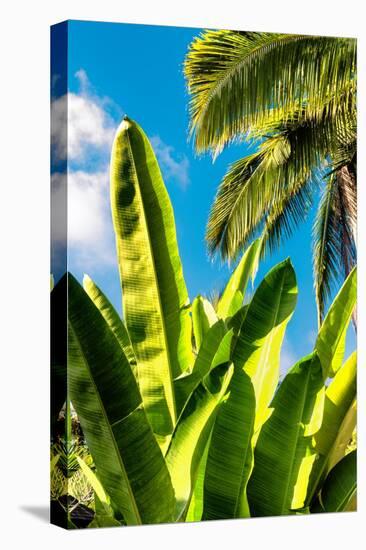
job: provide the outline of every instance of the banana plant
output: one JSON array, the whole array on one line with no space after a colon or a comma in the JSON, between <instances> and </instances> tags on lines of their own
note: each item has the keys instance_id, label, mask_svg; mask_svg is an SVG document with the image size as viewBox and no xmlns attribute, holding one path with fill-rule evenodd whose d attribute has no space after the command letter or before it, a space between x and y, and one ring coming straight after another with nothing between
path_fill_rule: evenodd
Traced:
<instances>
[{"instance_id":1,"label":"banana plant","mask_svg":"<svg viewBox=\"0 0 366 550\"><path fill-rule=\"evenodd\" d=\"M139 124L125 117L117 131L112 149L110 197L121 283L122 318L95 282L85 275L82 285L69 273L52 289L52 300L57 303L68 294L68 346L66 359L57 349L51 367L55 377L67 372L67 382L55 393L52 412L53 422L65 401L73 404L93 461L93 469L79 458L77 464L94 492L93 518L90 527L144 524L349 510L354 508L356 488L355 452L349 453L348 444L355 429L356 377L356 357L354 353L343 363L345 337L356 300L356 269L350 274L329 309L310 354L296 363L280 383L280 354L286 328L295 309L298 291L295 272L289 258L271 268L249 299L246 289L256 274L262 246L261 239L253 241L240 259L216 305L203 296L189 300L178 249L173 211L152 146ZM55 331L63 324L54 322Z\"/></svg>"}]
</instances>

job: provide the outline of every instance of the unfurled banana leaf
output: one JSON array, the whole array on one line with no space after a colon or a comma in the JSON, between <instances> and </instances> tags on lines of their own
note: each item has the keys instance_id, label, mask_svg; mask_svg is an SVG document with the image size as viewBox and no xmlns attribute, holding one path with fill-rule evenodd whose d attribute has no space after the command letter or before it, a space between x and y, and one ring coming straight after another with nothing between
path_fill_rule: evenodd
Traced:
<instances>
[{"instance_id":1,"label":"unfurled banana leaf","mask_svg":"<svg viewBox=\"0 0 366 550\"><path fill-rule=\"evenodd\" d=\"M355 351L348 359L338 372L326 390L325 397L323 420L321 428L314 436L316 452L318 453L318 457L313 469L309 489L308 502L310 502L314 495L319 484L329 471L344 455L348 444L352 436L356 423L356 409L355 405L357 376L357 357Z\"/></svg>"},{"instance_id":2,"label":"unfurled banana leaf","mask_svg":"<svg viewBox=\"0 0 366 550\"><path fill-rule=\"evenodd\" d=\"M101 313L105 320L112 330L115 336L119 342L132 368L137 376L137 364L135 355L126 327L113 306L101 290L92 280L88 275L84 275L83 284L84 289Z\"/></svg>"},{"instance_id":3,"label":"unfurled banana leaf","mask_svg":"<svg viewBox=\"0 0 366 550\"><path fill-rule=\"evenodd\" d=\"M191 373L184 373L177 379L174 382L177 410L181 411L191 393L197 386L201 382L202 378L208 374L210 370L219 365L229 362L231 351L231 343L233 332L226 329L224 321L220 320L211 327L206 334L197 356Z\"/></svg>"},{"instance_id":4,"label":"unfurled banana leaf","mask_svg":"<svg viewBox=\"0 0 366 550\"><path fill-rule=\"evenodd\" d=\"M259 238L250 245L245 252L238 265L232 274L218 303L217 312L218 317L225 319L234 315L242 305L249 279L254 277L257 270L262 240Z\"/></svg>"},{"instance_id":5,"label":"unfurled banana leaf","mask_svg":"<svg viewBox=\"0 0 366 550\"><path fill-rule=\"evenodd\" d=\"M230 386L230 396L219 412L213 431L208 457L205 479L203 519L220 519L238 517L248 517L249 511L246 494L246 486L253 467L253 443L267 412L267 408L278 384L280 350L286 326L296 305L297 293L296 281L293 269L288 260L279 264L269 272L258 288L249 306L242 309L235 315L244 319L232 353L235 370Z\"/></svg>"},{"instance_id":6,"label":"unfurled banana leaf","mask_svg":"<svg viewBox=\"0 0 366 550\"><path fill-rule=\"evenodd\" d=\"M321 491L320 500L322 506L325 512L337 512L346 511L349 507L355 495L357 487L357 451L352 451L343 458L329 473L325 481Z\"/></svg>"},{"instance_id":7,"label":"unfurled banana leaf","mask_svg":"<svg viewBox=\"0 0 366 550\"><path fill-rule=\"evenodd\" d=\"M70 275L68 280L69 326L69 351L68 364L70 395L98 472L98 476L105 490L109 494L114 511L124 518L127 524L157 523L172 521L175 502L173 490L167 468L146 416L137 384L127 358L112 331L97 308L77 281Z\"/></svg>"},{"instance_id":8,"label":"unfurled banana leaf","mask_svg":"<svg viewBox=\"0 0 366 550\"><path fill-rule=\"evenodd\" d=\"M193 331L195 339L196 349L199 350L203 340L208 331L218 320L218 318L213 307L209 301L201 296L197 296L194 300L192 304L192 311Z\"/></svg>"},{"instance_id":9,"label":"unfurled banana leaf","mask_svg":"<svg viewBox=\"0 0 366 550\"><path fill-rule=\"evenodd\" d=\"M313 445L313 437L321 426L323 414L325 389L323 381L321 365L318 356L315 353L299 361L288 373L281 384L271 404L272 414L262 428L255 448L253 472L248 484L248 497L251 513L255 517L267 516L288 515L304 508L307 494L309 478L316 456L316 452Z\"/></svg>"},{"instance_id":10,"label":"unfurled banana leaf","mask_svg":"<svg viewBox=\"0 0 366 550\"><path fill-rule=\"evenodd\" d=\"M146 411L154 431L163 447L173 430L177 417L174 397L173 380L193 364L191 344L191 321L189 313L189 302L178 251L173 211L154 152L143 130L134 122L125 117L118 130L113 145L111 160L111 203L123 297L123 315L137 357L139 385Z\"/></svg>"},{"instance_id":11,"label":"unfurled banana leaf","mask_svg":"<svg viewBox=\"0 0 366 550\"><path fill-rule=\"evenodd\" d=\"M189 503L191 493L197 478L199 465L210 434L220 404L225 396L233 371L233 366L217 366L206 376L192 394L180 416L166 456L166 460L174 489L177 502L176 515L177 520L182 518Z\"/></svg>"},{"instance_id":12,"label":"unfurled banana leaf","mask_svg":"<svg viewBox=\"0 0 366 550\"><path fill-rule=\"evenodd\" d=\"M344 354L346 333L356 303L357 291L357 268L355 267L350 273L339 292L335 298L320 328L316 342L315 347L322 365L324 378L333 377L342 364Z\"/></svg>"}]
</instances>

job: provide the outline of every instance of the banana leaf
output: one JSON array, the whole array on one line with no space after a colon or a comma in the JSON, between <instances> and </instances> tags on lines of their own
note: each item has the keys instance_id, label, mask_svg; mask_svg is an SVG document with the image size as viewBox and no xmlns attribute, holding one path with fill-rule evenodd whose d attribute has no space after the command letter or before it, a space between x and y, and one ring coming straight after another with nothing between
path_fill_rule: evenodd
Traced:
<instances>
[{"instance_id":1,"label":"banana leaf","mask_svg":"<svg viewBox=\"0 0 366 550\"><path fill-rule=\"evenodd\" d=\"M255 433L259 430L267 415L267 409L272 399L279 382L280 352L286 328L295 308L297 300L297 290L296 277L291 263L288 258L271 269L260 284L251 301L245 315L232 357L236 369L244 369L251 379L254 388L256 400L256 412Z\"/></svg>"},{"instance_id":2,"label":"banana leaf","mask_svg":"<svg viewBox=\"0 0 366 550\"><path fill-rule=\"evenodd\" d=\"M209 330L218 320L218 318L213 307L209 301L201 296L197 296L194 300L192 304L192 314L193 330L195 341L197 351L199 351L203 340L205 336Z\"/></svg>"},{"instance_id":3,"label":"banana leaf","mask_svg":"<svg viewBox=\"0 0 366 550\"><path fill-rule=\"evenodd\" d=\"M355 407L357 376L357 356L355 351L348 359L338 372L326 390L325 397L323 420L321 428L314 436L315 446L318 457L313 469L309 486L308 502L310 502L315 494L317 489L330 469L345 455L346 449L351 437L356 424L356 405Z\"/></svg>"},{"instance_id":4,"label":"banana leaf","mask_svg":"<svg viewBox=\"0 0 366 550\"><path fill-rule=\"evenodd\" d=\"M52 290L50 299L51 301L50 308L51 318L50 320L51 330L50 338L51 352L51 434L54 438L55 432L55 426L61 410L66 400L67 394L67 297L67 277L65 274L57 283Z\"/></svg>"},{"instance_id":5,"label":"banana leaf","mask_svg":"<svg viewBox=\"0 0 366 550\"><path fill-rule=\"evenodd\" d=\"M88 528L97 528L118 527L124 524L122 523L111 516L96 514L92 521L91 522L88 526Z\"/></svg>"},{"instance_id":6,"label":"banana leaf","mask_svg":"<svg viewBox=\"0 0 366 550\"><path fill-rule=\"evenodd\" d=\"M83 284L84 289L90 298L99 309L105 320L112 330L115 336L119 342L137 378L137 363L136 358L128 332L122 320L111 303L102 291L93 281L88 275L84 275Z\"/></svg>"},{"instance_id":7,"label":"banana leaf","mask_svg":"<svg viewBox=\"0 0 366 550\"><path fill-rule=\"evenodd\" d=\"M296 305L297 293L296 281L293 269L288 260L279 264L269 272L258 288L249 306L244 306L234 317L242 318L241 328L233 349L232 354L235 370L229 389L231 394L217 415L208 456L204 486L204 502L203 519L219 519L250 516L246 493L246 488L253 466L253 446L261 425L266 417L268 406L278 384L280 350L286 326Z\"/></svg>"},{"instance_id":8,"label":"banana leaf","mask_svg":"<svg viewBox=\"0 0 366 550\"><path fill-rule=\"evenodd\" d=\"M325 512L337 512L346 511L355 496L357 485L357 451L352 451L345 456L329 473L322 488L320 499L322 506Z\"/></svg>"},{"instance_id":9,"label":"banana leaf","mask_svg":"<svg viewBox=\"0 0 366 550\"><path fill-rule=\"evenodd\" d=\"M211 434L205 448L201 459L198 468L196 481L194 485L189 503L185 520L187 522L198 522L202 520L204 497L204 483L206 467L207 465L208 453L211 441Z\"/></svg>"},{"instance_id":10,"label":"banana leaf","mask_svg":"<svg viewBox=\"0 0 366 550\"><path fill-rule=\"evenodd\" d=\"M211 370L194 391L184 408L180 416L166 455L166 460L174 489L177 502L176 515L177 520L184 519L184 515L189 503L191 494L197 478L200 461L209 438L218 409L226 393L233 371L233 366L221 365Z\"/></svg>"},{"instance_id":11,"label":"banana leaf","mask_svg":"<svg viewBox=\"0 0 366 550\"><path fill-rule=\"evenodd\" d=\"M210 370L219 365L229 362L231 351L231 343L233 332L226 329L224 322L220 320L213 325L206 334L197 356L191 373L184 373L179 378L174 381L177 407L178 411L180 412L192 392L197 386L201 382L202 378L208 374Z\"/></svg>"},{"instance_id":12,"label":"banana leaf","mask_svg":"<svg viewBox=\"0 0 366 550\"><path fill-rule=\"evenodd\" d=\"M215 421L208 453L204 482L203 520L224 519L229 519L237 517L249 517L249 512L246 495L246 485L251 472L253 455L251 440L252 442L255 418L255 398L254 389L249 376L242 370L236 369L229 387L229 398L222 406Z\"/></svg>"},{"instance_id":13,"label":"banana leaf","mask_svg":"<svg viewBox=\"0 0 366 550\"><path fill-rule=\"evenodd\" d=\"M320 361L315 352L298 362L288 373L281 384L271 404L272 414L263 426L255 447L253 472L248 484L248 498L252 516L256 517L295 514L304 509L305 505L311 471L317 455L314 446L313 438L321 426L323 415L325 390Z\"/></svg>"},{"instance_id":14,"label":"banana leaf","mask_svg":"<svg viewBox=\"0 0 366 550\"><path fill-rule=\"evenodd\" d=\"M245 304L247 305L242 306L234 315L226 320L227 325L229 329L232 328L234 332L235 338L239 335L241 327L245 319L248 310L249 304Z\"/></svg>"},{"instance_id":15,"label":"banana leaf","mask_svg":"<svg viewBox=\"0 0 366 550\"><path fill-rule=\"evenodd\" d=\"M322 364L324 380L334 376L342 364L344 355L346 334L356 302L357 294L357 269L355 266L343 284L339 292L335 298L320 328L316 342L315 348Z\"/></svg>"},{"instance_id":16,"label":"banana leaf","mask_svg":"<svg viewBox=\"0 0 366 550\"><path fill-rule=\"evenodd\" d=\"M107 509L101 502L95 491L94 493L94 503L95 513L94 517L92 521L88 526L88 528L111 527L116 527L127 524L123 520L119 521L115 518L113 514L113 510Z\"/></svg>"},{"instance_id":17,"label":"banana leaf","mask_svg":"<svg viewBox=\"0 0 366 550\"><path fill-rule=\"evenodd\" d=\"M345 416L338 433L331 451L329 457L328 468L327 466L328 471L336 465L345 455L352 440L355 431L357 420L357 401L355 398Z\"/></svg>"},{"instance_id":18,"label":"banana leaf","mask_svg":"<svg viewBox=\"0 0 366 550\"><path fill-rule=\"evenodd\" d=\"M225 319L234 315L241 306L244 298L248 282L251 277L253 279L258 267L259 255L261 248L262 239L258 238L248 247L235 270L233 272L218 303L217 312L218 317Z\"/></svg>"},{"instance_id":19,"label":"banana leaf","mask_svg":"<svg viewBox=\"0 0 366 550\"><path fill-rule=\"evenodd\" d=\"M166 464L152 431L143 407L140 393L130 365L118 341L98 309L73 276L69 275L68 282L69 322L69 345L68 368L70 396L98 472L98 477L109 496L117 518L123 517L128 525L168 522L172 520L175 503L174 494Z\"/></svg>"},{"instance_id":20,"label":"banana leaf","mask_svg":"<svg viewBox=\"0 0 366 550\"><path fill-rule=\"evenodd\" d=\"M139 385L147 415L155 433L163 447L173 431L177 416L174 397L173 380L193 364L191 341L191 320L189 310L189 301L178 250L173 211L153 149L143 130L126 116L116 133L111 156L111 203L122 289L124 319L137 358Z\"/></svg>"},{"instance_id":21,"label":"banana leaf","mask_svg":"<svg viewBox=\"0 0 366 550\"><path fill-rule=\"evenodd\" d=\"M110 500L103 487L96 475L92 470L81 457L77 456L76 459L79 465L81 470L91 486L98 500L99 506L99 513L106 515L113 517L113 510L110 505Z\"/></svg>"}]
</instances>

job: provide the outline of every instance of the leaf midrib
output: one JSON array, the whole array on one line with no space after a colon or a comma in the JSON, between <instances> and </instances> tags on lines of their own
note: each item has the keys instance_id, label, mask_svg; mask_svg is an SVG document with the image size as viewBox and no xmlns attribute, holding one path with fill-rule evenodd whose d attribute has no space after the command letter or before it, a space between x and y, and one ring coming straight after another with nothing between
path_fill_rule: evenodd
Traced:
<instances>
[{"instance_id":1,"label":"leaf midrib","mask_svg":"<svg viewBox=\"0 0 366 550\"><path fill-rule=\"evenodd\" d=\"M151 242L150 232L147 220L144 203L141 192L138 174L130 140L129 131L127 128L126 132L128 152L133 170L135 182L135 187L138 191L139 200L144 220L144 224L143 224L145 232L149 245L149 250L152 268L157 294L158 304L165 346L165 353L167 360L170 385L170 390L173 408L172 412L168 405L168 409L172 416L171 420L173 429L177 421L177 411L175 399L173 376L171 364L170 351L167 335L167 333L161 300L160 291L156 269L155 261L155 257L153 253L153 248Z\"/></svg>"}]
</instances>

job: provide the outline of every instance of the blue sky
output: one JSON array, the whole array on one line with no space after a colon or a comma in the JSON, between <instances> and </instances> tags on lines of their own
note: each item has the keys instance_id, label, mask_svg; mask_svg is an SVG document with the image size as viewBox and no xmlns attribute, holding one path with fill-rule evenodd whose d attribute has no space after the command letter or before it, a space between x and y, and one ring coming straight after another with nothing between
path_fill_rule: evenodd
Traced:
<instances>
[{"instance_id":1,"label":"blue sky","mask_svg":"<svg viewBox=\"0 0 366 550\"><path fill-rule=\"evenodd\" d=\"M68 69L69 133L68 137L69 245L68 269L80 280L86 271L109 297L119 312L121 312L121 294L115 257L114 240L109 208L108 185L109 152L114 130L125 113L143 127L153 144L162 170L175 213L178 240L186 282L191 299L199 293L206 294L214 290L221 290L229 274L229 269L218 260L214 261L208 258L204 238L206 222L217 187L229 164L249 152L245 145L232 146L223 152L214 163L208 155L197 157L188 138L188 99L183 74L183 62L189 44L201 29L71 21L69 25ZM312 350L317 329L315 298L313 290L311 251L311 230L314 212L306 223L271 257L262 262L256 278L256 284L273 265L289 256L295 268L299 290L298 306L288 327L282 354L282 371L286 370L293 362ZM53 113L61 110L64 97L57 74L57 65L53 63ZM56 182L62 177L62 139L56 136L60 143L59 152L54 155L53 177ZM348 334L347 354L355 348L353 329Z\"/></svg>"}]
</instances>

